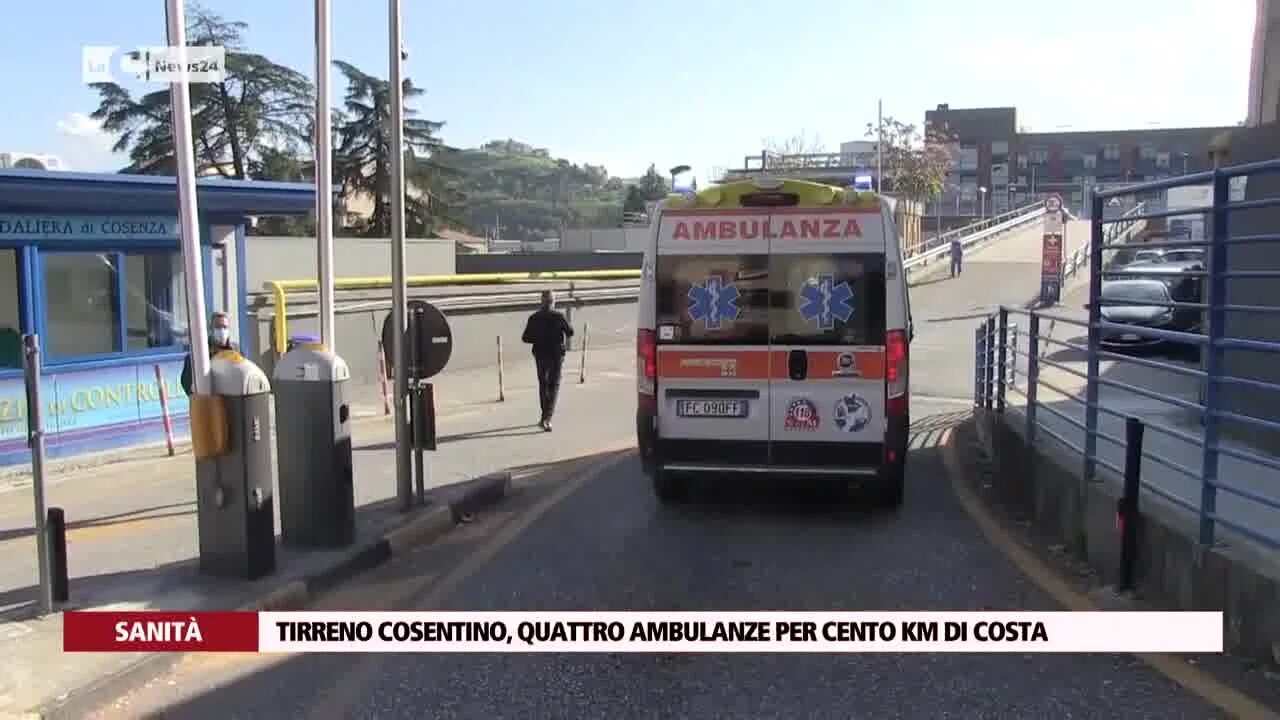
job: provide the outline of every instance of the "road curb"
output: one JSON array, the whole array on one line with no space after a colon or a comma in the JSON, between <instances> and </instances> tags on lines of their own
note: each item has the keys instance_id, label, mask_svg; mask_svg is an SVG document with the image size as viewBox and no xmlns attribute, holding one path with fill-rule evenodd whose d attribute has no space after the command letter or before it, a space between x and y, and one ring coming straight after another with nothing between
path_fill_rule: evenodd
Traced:
<instances>
[{"instance_id":1,"label":"road curb","mask_svg":"<svg viewBox=\"0 0 1280 720\"><path fill-rule=\"evenodd\" d=\"M375 538L359 544L327 566L299 578L288 581L235 608L239 611L278 611L302 609L323 593L407 552L433 542L484 509L501 503L511 489L513 472L499 471L467 481L458 493L444 493L444 499L421 510L405 522ZM74 690L54 701L44 704L32 716L47 720L83 718L173 667L184 657L185 653L153 653L80 689Z\"/></svg>"}]
</instances>

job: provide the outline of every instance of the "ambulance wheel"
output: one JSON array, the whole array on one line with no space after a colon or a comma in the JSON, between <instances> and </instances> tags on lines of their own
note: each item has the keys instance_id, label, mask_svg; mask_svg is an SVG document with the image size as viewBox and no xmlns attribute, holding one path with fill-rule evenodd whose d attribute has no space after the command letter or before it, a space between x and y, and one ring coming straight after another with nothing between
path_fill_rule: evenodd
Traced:
<instances>
[{"instance_id":1,"label":"ambulance wheel","mask_svg":"<svg viewBox=\"0 0 1280 720\"><path fill-rule=\"evenodd\" d=\"M877 490L877 496L878 504L885 509L896 510L904 504L905 496L905 463L898 463L886 468L881 485Z\"/></svg>"},{"instance_id":2,"label":"ambulance wheel","mask_svg":"<svg viewBox=\"0 0 1280 720\"><path fill-rule=\"evenodd\" d=\"M652 473L653 492L661 504L674 504L682 501L687 497L688 488L687 479L669 471L665 471L660 468L655 468Z\"/></svg>"}]
</instances>

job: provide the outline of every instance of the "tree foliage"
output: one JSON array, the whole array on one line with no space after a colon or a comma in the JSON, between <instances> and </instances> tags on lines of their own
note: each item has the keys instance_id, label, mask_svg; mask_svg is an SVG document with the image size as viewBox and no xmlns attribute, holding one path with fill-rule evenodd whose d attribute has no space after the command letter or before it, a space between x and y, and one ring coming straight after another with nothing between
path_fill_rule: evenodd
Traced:
<instances>
[{"instance_id":1,"label":"tree foliage","mask_svg":"<svg viewBox=\"0 0 1280 720\"><path fill-rule=\"evenodd\" d=\"M458 169L467 194L467 206L462 219L474 234L497 234L504 239L535 240L558 236L564 229L584 226L609 227L621 224L624 186L621 180L610 176L605 166L578 164L553 156L548 150L512 139L491 141L475 149L455 151L446 160Z\"/></svg>"},{"instance_id":2,"label":"tree foliage","mask_svg":"<svg viewBox=\"0 0 1280 720\"><path fill-rule=\"evenodd\" d=\"M187 27L188 43L196 46L221 45L227 49L224 82L189 84L196 163L229 178L251 178L250 170L270 148L295 148L308 141L314 100L309 78L264 56L246 50L242 42L246 24L228 20L195 4L189 10ZM102 123L103 129L116 135L114 151L127 153L131 162L124 172L159 174L175 174L176 163L171 136L170 91L166 88L136 98L116 83L96 83L91 86L99 93L99 106L90 116Z\"/></svg>"},{"instance_id":3,"label":"tree foliage","mask_svg":"<svg viewBox=\"0 0 1280 720\"><path fill-rule=\"evenodd\" d=\"M420 237L449 224L477 235L496 232L506 239L535 240L554 236L571 227L616 227L622 223L624 204L643 213L646 201L661 199L668 191L668 178L651 165L643 177L627 181L610 175L602 165L577 164L517 140L496 140L474 149L449 148L440 137L444 122L423 119L406 106L405 130L406 234ZM309 77L244 47L246 26L190 4L188 11L188 43L226 46L226 81L220 84L191 84L194 144L198 169L232 178L310 182L314 177L314 91ZM334 64L347 84L340 108L333 110L334 182L351 208L372 211L344 227L353 215L334 209L337 232L384 237L390 234L390 83L341 60ZM94 84L100 102L92 114L115 139L115 151L127 154L130 163L121 172L173 175L176 171L170 124L170 94L167 88L135 97L115 83ZM314 234L314 218L260 218L255 234ZM406 104L423 95L423 90L407 80L403 88Z\"/></svg>"},{"instance_id":4,"label":"tree foliage","mask_svg":"<svg viewBox=\"0 0 1280 720\"><path fill-rule=\"evenodd\" d=\"M392 146L391 119L391 83L359 70L349 62L337 61L335 65L347 81L347 88L335 128L336 142L334 163L336 178L345 194L365 197L372 201L372 212L354 228L359 234L385 238L391 234L391 204L390 197L392 153L398 151ZM429 233L439 219L447 218L458 203L459 191L449 183L457 177L453 167L433 160L435 152L445 149L437 134L445 123L418 118L415 111L406 107L403 134L404 171L406 184L405 213L406 234L420 236ZM424 94L423 90L406 78L403 82L403 96L406 101Z\"/></svg>"},{"instance_id":5,"label":"tree foliage","mask_svg":"<svg viewBox=\"0 0 1280 720\"><path fill-rule=\"evenodd\" d=\"M884 168L883 184L885 189L903 196L908 199L920 201L941 193L946 177L952 166L951 144L953 139L939 130L930 128L923 132L913 124L902 122L890 117L883 117L882 153ZM877 137L879 133L876 124L868 123L866 137Z\"/></svg>"},{"instance_id":6,"label":"tree foliage","mask_svg":"<svg viewBox=\"0 0 1280 720\"><path fill-rule=\"evenodd\" d=\"M647 206L645 198L637 185L632 184L627 186L626 194L624 199L623 208L624 213L643 213L647 211Z\"/></svg>"},{"instance_id":7,"label":"tree foliage","mask_svg":"<svg viewBox=\"0 0 1280 720\"><path fill-rule=\"evenodd\" d=\"M638 181L636 186L645 201L658 201L667 195L670 186L667 178L658 171L655 164L651 164L643 175Z\"/></svg>"}]
</instances>

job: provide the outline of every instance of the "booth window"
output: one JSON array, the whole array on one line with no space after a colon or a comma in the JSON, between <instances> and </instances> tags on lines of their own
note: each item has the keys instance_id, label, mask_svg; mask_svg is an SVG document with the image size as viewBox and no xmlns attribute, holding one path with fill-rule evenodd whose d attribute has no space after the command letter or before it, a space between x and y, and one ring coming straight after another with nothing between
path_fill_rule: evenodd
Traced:
<instances>
[{"instance_id":1,"label":"booth window","mask_svg":"<svg viewBox=\"0 0 1280 720\"><path fill-rule=\"evenodd\" d=\"M43 253L46 348L52 360L179 346L186 343L186 306L180 253L166 250L159 251Z\"/></svg>"},{"instance_id":2,"label":"booth window","mask_svg":"<svg viewBox=\"0 0 1280 720\"><path fill-rule=\"evenodd\" d=\"M124 258L123 286L126 294L125 306L127 350L133 351L187 345L187 309L184 274L181 256L178 252L161 250L125 253Z\"/></svg>"},{"instance_id":3,"label":"booth window","mask_svg":"<svg viewBox=\"0 0 1280 720\"><path fill-rule=\"evenodd\" d=\"M20 289L18 272L20 256L19 251L12 249L0 249L0 369L22 368Z\"/></svg>"}]
</instances>

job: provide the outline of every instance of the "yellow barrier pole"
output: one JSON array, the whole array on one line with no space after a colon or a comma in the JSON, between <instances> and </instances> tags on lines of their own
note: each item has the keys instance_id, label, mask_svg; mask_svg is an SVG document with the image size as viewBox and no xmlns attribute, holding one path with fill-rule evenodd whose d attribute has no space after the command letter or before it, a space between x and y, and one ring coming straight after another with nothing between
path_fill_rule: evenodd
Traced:
<instances>
[{"instance_id":1,"label":"yellow barrier pole","mask_svg":"<svg viewBox=\"0 0 1280 720\"><path fill-rule=\"evenodd\" d=\"M287 319L286 292L282 281L269 281L264 284L272 291L275 316L274 328L274 350L279 354L283 354L287 345Z\"/></svg>"},{"instance_id":2,"label":"yellow barrier pole","mask_svg":"<svg viewBox=\"0 0 1280 720\"><path fill-rule=\"evenodd\" d=\"M637 279L641 277L640 270L580 270L514 273L484 273L413 276L406 278L406 285L414 287L439 286L455 286L473 284L502 284L510 282L548 281L578 279L608 280L613 279ZM291 292L319 289L315 279L267 280L263 286L271 292L275 309L274 348L277 353L283 353L287 347L288 339L287 294ZM361 289L382 289L391 287L391 277L356 277L335 279L334 289L354 290Z\"/></svg>"}]
</instances>

